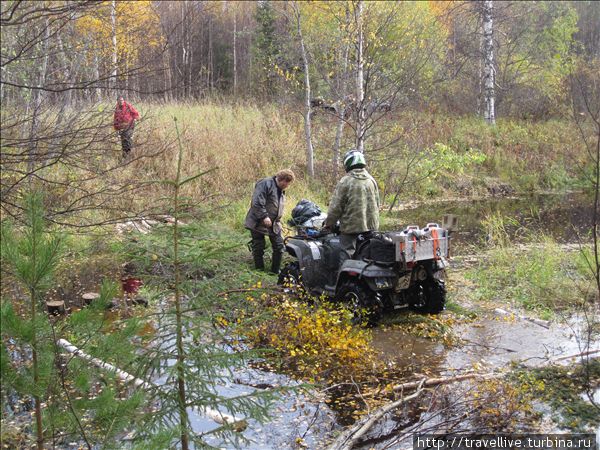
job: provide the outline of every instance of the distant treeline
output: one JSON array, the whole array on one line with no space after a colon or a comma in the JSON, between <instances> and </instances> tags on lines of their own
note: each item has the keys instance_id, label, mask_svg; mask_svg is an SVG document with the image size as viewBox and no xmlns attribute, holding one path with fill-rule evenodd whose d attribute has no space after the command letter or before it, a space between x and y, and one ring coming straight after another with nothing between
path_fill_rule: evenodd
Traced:
<instances>
[{"instance_id":1,"label":"distant treeline","mask_svg":"<svg viewBox=\"0 0 600 450\"><path fill-rule=\"evenodd\" d=\"M600 71L600 3L592 1L568 2L525 2L493 1L493 49L487 48L484 41L484 2L387 2L345 1L313 2L179 1L31 2L3 1L2 5L1 102L35 106L38 91L44 92L44 101L61 104L112 99L119 91L136 100L185 100L227 97L294 103L304 98L305 74L308 69L313 99L333 112L346 111L359 101L355 80L362 75L364 93L373 108L407 107L437 109L453 113L483 114L486 70L485 53L492 49L497 116L544 118L558 114L567 104L567 76L576 72L583 81Z\"/></svg>"}]
</instances>

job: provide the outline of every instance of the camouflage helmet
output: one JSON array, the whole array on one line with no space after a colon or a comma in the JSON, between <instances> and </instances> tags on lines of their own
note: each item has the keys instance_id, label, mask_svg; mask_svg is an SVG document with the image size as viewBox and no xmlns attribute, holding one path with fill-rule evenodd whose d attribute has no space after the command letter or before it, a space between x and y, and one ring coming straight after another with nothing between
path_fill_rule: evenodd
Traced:
<instances>
[{"instance_id":1,"label":"camouflage helmet","mask_svg":"<svg viewBox=\"0 0 600 450\"><path fill-rule=\"evenodd\" d=\"M348 172L353 169L358 168L362 168L366 166L366 161L363 153L355 149L350 149L345 155L343 161L344 169Z\"/></svg>"}]
</instances>

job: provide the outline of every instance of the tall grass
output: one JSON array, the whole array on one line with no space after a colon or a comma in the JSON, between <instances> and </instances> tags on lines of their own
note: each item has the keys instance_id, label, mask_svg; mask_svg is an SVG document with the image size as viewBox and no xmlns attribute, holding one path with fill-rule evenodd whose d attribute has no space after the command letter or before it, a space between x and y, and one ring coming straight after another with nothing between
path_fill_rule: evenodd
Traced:
<instances>
[{"instance_id":1,"label":"tall grass","mask_svg":"<svg viewBox=\"0 0 600 450\"><path fill-rule=\"evenodd\" d=\"M581 253L565 250L552 238L526 229L513 219L497 215L490 215L481 223L487 231L491 248L484 262L478 267L469 271L467 276L476 282L476 290L483 300L510 303L517 307L536 312L546 318L551 318L555 311L569 310L577 305L581 305L587 300L591 279L585 265ZM511 237L515 232L520 233L527 238L528 244L520 247L515 245Z\"/></svg>"},{"instance_id":2,"label":"tall grass","mask_svg":"<svg viewBox=\"0 0 600 450\"><path fill-rule=\"evenodd\" d=\"M176 167L176 154L173 117L181 124L187 164L183 173L193 173L215 168L199 185L186 187L182 194L200 202L210 198L210 206L231 205L228 210L217 216L228 223L239 224L243 218L254 183L260 178L272 175L281 168L292 168L299 178L289 190L288 204L292 205L301 198L310 198L325 207L336 181L331 163L332 145L335 132L335 121L325 113L315 115L315 146L317 177L310 181L305 174L306 161L302 121L297 111L272 105L236 104L206 102L202 103L137 104L143 118L135 130L133 156L138 159L116 171L107 173L99 180L93 178L86 181L91 171L120 165L120 146L117 136L111 130L112 105L106 105L99 116L99 127L106 127L106 139L97 143L94 158L83 155L77 167L56 164L41 172L40 176L57 181L74 180L69 189L58 183L48 189L48 201L53 204L68 203L76 189L93 190L100 181L108 186L122 186L131 181L144 181L173 178ZM466 179L473 194L487 192L486 179L491 178L510 184L519 191L573 186L578 174L570 169L583 156L583 150L575 145L574 131L567 122L555 121L535 123L500 119L496 127L489 127L474 117L458 117L409 111L394 112L370 134L367 144L369 169L377 178L383 191L393 180L393 171L401 173L405 165L402 159L425 149L434 149L440 144L459 160L468 160L468 156L474 149L486 156L483 163L465 166L463 171L449 170L437 175L438 183L428 179L418 179L402 187L400 198L463 193ZM130 193L114 195L109 204L120 210L142 210L150 208L165 193L153 184ZM342 150L352 144L352 129L347 126ZM375 150L394 138L394 144ZM430 157L435 162L435 149ZM97 211L93 214L111 214Z\"/></svg>"}]
</instances>

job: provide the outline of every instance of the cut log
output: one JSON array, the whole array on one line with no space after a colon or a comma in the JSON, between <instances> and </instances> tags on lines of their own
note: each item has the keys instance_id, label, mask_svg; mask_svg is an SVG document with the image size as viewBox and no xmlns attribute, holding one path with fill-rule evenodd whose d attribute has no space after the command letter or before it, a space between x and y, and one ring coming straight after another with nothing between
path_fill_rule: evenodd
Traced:
<instances>
[{"instance_id":1,"label":"cut log","mask_svg":"<svg viewBox=\"0 0 600 450\"><path fill-rule=\"evenodd\" d=\"M109 372L115 373L116 376L123 381L131 383L136 387L148 390L157 388L162 390L162 386L150 382L146 382L120 369L109 363L105 362L86 353L65 339L60 339L56 342L61 348L74 355L89 362L96 367ZM240 432L244 430L247 426L247 421L226 413L208 407L204 407L197 410L218 424L223 425L230 425L235 431Z\"/></svg>"},{"instance_id":2,"label":"cut log","mask_svg":"<svg viewBox=\"0 0 600 450\"><path fill-rule=\"evenodd\" d=\"M487 373L483 374L477 373L471 373L467 374L459 375L452 377L426 378L416 381L408 382L396 385L391 388L394 392L416 389L422 382L424 387L429 387L463 381L476 378L481 379L489 379L502 376L504 374L498 373Z\"/></svg>"}]
</instances>

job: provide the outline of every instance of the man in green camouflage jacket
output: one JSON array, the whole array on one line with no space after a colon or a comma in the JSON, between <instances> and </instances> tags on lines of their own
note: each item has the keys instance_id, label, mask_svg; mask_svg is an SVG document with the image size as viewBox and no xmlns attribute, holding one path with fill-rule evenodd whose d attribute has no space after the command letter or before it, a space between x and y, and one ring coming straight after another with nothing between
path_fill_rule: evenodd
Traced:
<instances>
[{"instance_id":1,"label":"man in green camouflage jacket","mask_svg":"<svg viewBox=\"0 0 600 450\"><path fill-rule=\"evenodd\" d=\"M340 263L353 254L356 247L356 239L359 234L371 231L377 231L379 227L379 211L380 201L377 183L371 175L367 172L364 154L356 150L351 150L344 156L344 166L347 173L338 183L329 205L328 214L325 224L325 228L332 228L339 219L340 225L340 240L342 248L346 251L346 255L342 254Z\"/></svg>"}]
</instances>

